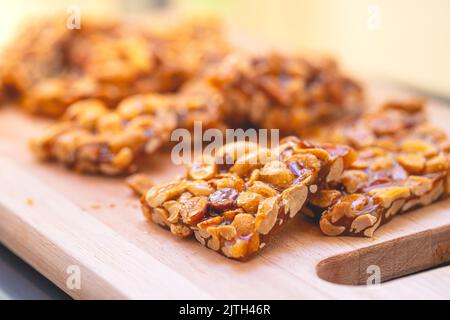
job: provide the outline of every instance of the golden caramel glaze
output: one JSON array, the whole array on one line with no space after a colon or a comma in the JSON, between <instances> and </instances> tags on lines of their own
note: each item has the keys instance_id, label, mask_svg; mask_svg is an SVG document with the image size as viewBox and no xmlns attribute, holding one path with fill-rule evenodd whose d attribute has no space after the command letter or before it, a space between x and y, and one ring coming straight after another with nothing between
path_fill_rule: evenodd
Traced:
<instances>
[{"instance_id":1,"label":"golden caramel glaze","mask_svg":"<svg viewBox=\"0 0 450 320\"><path fill-rule=\"evenodd\" d=\"M280 129L282 135L298 135L302 136L316 130L320 126L345 118L353 118L359 116L365 109L364 93L362 87L354 80L346 76L340 71L336 62L328 59L323 59L316 61L295 55L289 55L273 52L268 54L254 55L246 55L238 53L228 55L220 65L209 73L209 81L222 93L224 101L223 112L226 121L233 127L245 125L270 129Z\"/></svg>"},{"instance_id":2,"label":"golden caramel glaze","mask_svg":"<svg viewBox=\"0 0 450 320\"><path fill-rule=\"evenodd\" d=\"M321 186L339 180L342 173L354 160L354 154L350 147L335 145L323 145L313 144L293 138L286 138L278 148L266 149L256 144L239 142L228 144L218 151L215 158L192 163L188 168L185 176L152 187L141 197L144 215L154 222L169 229L177 237L187 237L193 234L198 241L209 248L231 258L244 260L260 250L268 243L271 236L292 220L305 204L310 194L321 190ZM223 159L229 160L224 164Z\"/></svg>"},{"instance_id":3,"label":"golden caramel glaze","mask_svg":"<svg viewBox=\"0 0 450 320\"><path fill-rule=\"evenodd\" d=\"M330 184L328 190L322 190L310 200L310 206L320 218L320 227L326 235L351 235L371 237L377 228L399 213L418 207L427 205L448 195L449 190L450 144L445 133L426 122L423 103L419 101L406 101L404 102L389 102L376 111L366 115L352 124L334 127L328 131L331 140L349 144L357 150L357 159L342 175L339 183Z\"/></svg>"}]
</instances>

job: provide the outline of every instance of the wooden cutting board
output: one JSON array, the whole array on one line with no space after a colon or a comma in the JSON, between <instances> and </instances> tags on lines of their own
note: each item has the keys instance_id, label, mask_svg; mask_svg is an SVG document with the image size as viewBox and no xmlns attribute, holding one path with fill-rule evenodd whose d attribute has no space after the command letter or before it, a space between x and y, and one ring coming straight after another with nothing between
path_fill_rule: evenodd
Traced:
<instances>
[{"instance_id":1,"label":"wooden cutting board","mask_svg":"<svg viewBox=\"0 0 450 320\"><path fill-rule=\"evenodd\" d=\"M0 112L0 241L70 295L78 299L103 298L200 298L217 299L259 298L270 299L336 298L450 298L450 266L419 273L419 271L443 264L450 260L450 200L442 201L429 207L396 217L392 222L380 228L373 239L323 236L316 225L299 217L260 254L250 261L243 263L227 259L203 247L194 240L178 240L159 227L147 222L141 214L138 202L125 185L123 179L77 175L56 164L44 164L36 162L27 150L27 140L49 122L30 117L13 108L3 108ZM158 183L183 172L183 168L172 166L168 154L161 153L149 160L145 169ZM368 85L373 101L381 101L389 97L407 96L409 92L371 81ZM429 115L435 124L450 131L450 108L436 101L430 101ZM375 271L374 266L378 266L383 280L396 279L376 286L363 285ZM79 270L81 288L74 286Z\"/></svg>"}]
</instances>

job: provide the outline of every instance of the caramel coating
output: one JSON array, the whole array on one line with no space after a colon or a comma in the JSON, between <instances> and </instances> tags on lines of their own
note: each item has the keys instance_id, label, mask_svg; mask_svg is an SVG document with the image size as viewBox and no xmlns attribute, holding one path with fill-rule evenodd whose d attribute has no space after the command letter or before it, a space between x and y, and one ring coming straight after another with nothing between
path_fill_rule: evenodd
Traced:
<instances>
[{"instance_id":1,"label":"caramel coating","mask_svg":"<svg viewBox=\"0 0 450 320\"><path fill-rule=\"evenodd\" d=\"M219 165L214 162L195 163L189 166L186 176L150 188L142 199L144 214L154 222L170 229L175 236L194 234L196 239L205 246L230 258L243 260L248 258L266 245L273 234L281 229L304 207L309 193L309 187L315 186L316 191L321 189L337 163L352 164L352 150L346 146L309 144L294 137L284 140L281 147L270 151L270 157L263 159L248 156L257 152L260 147L256 144L249 146L238 142L224 146L218 153L216 159L222 159L224 154L242 149L235 158L234 163L245 164L244 160L252 161L257 160L248 171L237 174L232 165L227 171L218 170ZM295 163L305 170L295 171L289 164ZM295 157L299 155L309 155L306 162L305 157ZM179 232L187 228L193 232Z\"/></svg>"}]
</instances>

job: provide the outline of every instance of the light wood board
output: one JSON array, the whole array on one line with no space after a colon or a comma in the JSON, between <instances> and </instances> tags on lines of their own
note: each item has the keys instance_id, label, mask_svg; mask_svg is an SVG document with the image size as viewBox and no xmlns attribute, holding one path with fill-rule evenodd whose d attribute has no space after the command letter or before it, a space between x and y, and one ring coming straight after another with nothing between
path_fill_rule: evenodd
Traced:
<instances>
[{"instance_id":1,"label":"light wood board","mask_svg":"<svg viewBox=\"0 0 450 320\"><path fill-rule=\"evenodd\" d=\"M203 247L194 240L177 240L165 230L146 221L140 211L139 204L121 179L78 175L55 164L44 164L36 162L27 149L27 140L45 126L49 121L35 119L15 109L3 108L0 112L0 241L75 299L135 298L250 299L361 298L393 299L398 298L450 298L450 267L443 267L420 273L416 272L450 260L450 200L442 201L429 207L398 216L391 222L378 230L374 239L323 236L317 226L301 218L297 219L254 259L244 263L227 259ZM183 172L183 167L172 167L168 154L161 153L151 158L145 168L158 183ZM435 124L450 131L450 107L431 100L429 114ZM401 97L409 94L399 89L372 82L368 84L372 101L381 101L389 97ZM399 277L405 273L416 273L374 286L354 286L347 283L365 283L368 276L367 269L370 265L379 265L384 280ZM71 289L67 286L68 268L74 265L80 268L81 276L81 289ZM332 283L320 278L318 274L323 277L346 285Z\"/></svg>"}]
</instances>

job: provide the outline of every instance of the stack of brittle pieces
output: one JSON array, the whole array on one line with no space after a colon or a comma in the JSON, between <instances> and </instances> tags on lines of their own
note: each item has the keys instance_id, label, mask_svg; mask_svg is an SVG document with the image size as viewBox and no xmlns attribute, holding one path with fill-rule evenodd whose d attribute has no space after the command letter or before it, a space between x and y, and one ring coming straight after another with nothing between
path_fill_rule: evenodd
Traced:
<instances>
[{"instance_id":1,"label":"stack of brittle pieces","mask_svg":"<svg viewBox=\"0 0 450 320\"><path fill-rule=\"evenodd\" d=\"M262 249L269 241L269 237L288 223L298 212L319 220L320 229L328 236L348 235L372 237L376 229L399 213L430 204L450 195L450 143L445 133L426 122L423 103L419 101L389 102L374 112L365 114L357 120L322 130L330 143L313 143L294 137L285 138L277 148L269 149L247 142L230 143L221 148L214 159L209 159L189 166L185 177L140 190L143 212L150 220L171 230L174 235L184 237L194 234L196 239L204 245L231 258L245 259ZM136 190L137 179L132 177L128 179L129 185ZM326 140L321 136L316 136L311 140ZM224 165L224 158L231 161Z\"/></svg>"}]
</instances>

